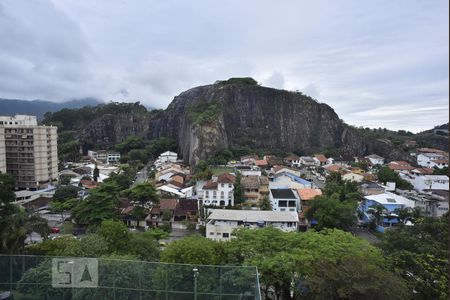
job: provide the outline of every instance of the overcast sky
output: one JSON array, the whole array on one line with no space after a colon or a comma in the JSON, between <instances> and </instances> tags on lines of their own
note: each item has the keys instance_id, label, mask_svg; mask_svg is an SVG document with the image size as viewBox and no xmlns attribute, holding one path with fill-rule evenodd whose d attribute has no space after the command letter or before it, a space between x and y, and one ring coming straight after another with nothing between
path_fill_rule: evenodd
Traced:
<instances>
[{"instance_id":1,"label":"overcast sky","mask_svg":"<svg viewBox=\"0 0 450 300\"><path fill-rule=\"evenodd\" d=\"M265 86L301 91L333 107L340 117L352 125L418 131L448 122L449 106L449 4L447 0L361 1L310 0L298 1L226 0L222 1L170 0L147 1L135 0L0 0L0 98L39 99L62 101L76 98L95 97L107 101L140 101L148 106L165 108L176 95L189 88L232 77L251 76Z\"/></svg>"}]
</instances>

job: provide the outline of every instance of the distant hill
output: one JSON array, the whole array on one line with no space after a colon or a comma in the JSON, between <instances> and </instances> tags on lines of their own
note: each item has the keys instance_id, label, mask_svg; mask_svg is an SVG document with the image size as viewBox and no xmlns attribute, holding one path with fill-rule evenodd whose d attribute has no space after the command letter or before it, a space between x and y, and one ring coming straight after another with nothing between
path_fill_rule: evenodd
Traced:
<instances>
[{"instance_id":1,"label":"distant hill","mask_svg":"<svg viewBox=\"0 0 450 300\"><path fill-rule=\"evenodd\" d=\"M46 112L54 112L66 108L74 109L79 108L86 106L95 106L104 103L99 100L94 98L87 98L58 103L49 101L39 100L28 100L8 99L4 99L0 98L0 115L12 116L18 114L33 115L37 116L38 120L42 120Z\"/></svg>"}]
</instances>

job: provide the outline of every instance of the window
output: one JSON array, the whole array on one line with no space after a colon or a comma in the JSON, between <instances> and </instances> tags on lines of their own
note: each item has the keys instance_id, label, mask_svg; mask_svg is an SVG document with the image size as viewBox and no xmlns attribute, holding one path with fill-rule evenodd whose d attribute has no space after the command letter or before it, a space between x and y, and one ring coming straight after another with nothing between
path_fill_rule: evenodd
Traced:
<instances>
[{"instance_id":1,"label":"window","mask_svg":"<svg viewBox=\"0 0 450 300\"><path fill-rule=\"evenodd\" d=\"M223 199L224 197L224 191L221 191L221 193L220 198Z\"/></svg>"},{"instance_id":2,"label":"window","mask_svg":"<svg viewBox=\"0 0 450 300\"><path fill-rule=\"evenodd\" d=\"M221 187L224 187L224 184L222 182Z\"/></svg>"},{"instance_id":3,"label":"window","mask_svg":"<svg viewBox=\"0 0 450 300\"><path fill-rule=\"evenodd\" d=\"M229 238L229 233L223 233L222 237L223 235L223 238Z\"/></svg>"},{"instance_id":4,"label":"window","mask_svg":"<svg viewBox=\"0 0 450 300\"><path fill-rule=\"evenodd\" d=\"M231 188L232 188L232 184L228 184L228 187Z\"/></svg>"},{"instance_id":5,"label":"window","mask_svg":"<svg viewBox=\"0 0 450 300\"><path fill-rule=\"evenodd\" d=\"M213 198L216 198L217 196L217 192L215 191L213 191Z\"/></svg>"},{"instance_id":6,"label":"window","mask_svg":"<svg viewBox=\"0 0 450 300\"><path fill-rule=\"evenodd\" d=\"M210 232L210 235L214 235L214 232Z\"/></svg>"},{"instance_id":7,"label":"window","mask_svg":"<svg viewBox=\"0 0 450 300\"><path fill-rule=\"evenodd\" d=\"M209 198L209 191L205 191L205 198Z\"/></svg>"}]
</instances>

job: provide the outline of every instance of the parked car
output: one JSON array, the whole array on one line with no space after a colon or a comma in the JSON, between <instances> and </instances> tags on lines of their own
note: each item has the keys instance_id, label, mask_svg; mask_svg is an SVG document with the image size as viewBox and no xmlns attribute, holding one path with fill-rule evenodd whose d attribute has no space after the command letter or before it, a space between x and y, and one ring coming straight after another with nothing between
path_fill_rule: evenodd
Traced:
<instances>
[{"instance_id":1,"label":"parked car","mask_svg":"<svg viewBox=\"0 0 450 300\"><path fill-rule=\"evenodd\" d=\"M60 233L60 228L56 227L52 227L50 232L53 233Z\"/></svg>"}]
</instances>

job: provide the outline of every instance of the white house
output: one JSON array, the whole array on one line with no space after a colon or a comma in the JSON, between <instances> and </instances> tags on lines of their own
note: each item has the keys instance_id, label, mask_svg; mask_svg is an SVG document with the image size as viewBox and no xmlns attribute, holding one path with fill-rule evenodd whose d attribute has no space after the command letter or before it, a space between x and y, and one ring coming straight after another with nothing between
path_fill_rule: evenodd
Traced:
<instances>
[{"instance_id":1,"label":"white house","mask_svg":"<svg viewBox=\"0 0 450 300\"><path fill-rule=\"evenodd\" d=\"M422 176L414 176L413 180L409 180L413 185L415 190L419 191L428 190L449 190L449 177L445 175L424 175Z\"/></svg>"},{"instance_id":2,"label":"white house","mask_svg":"<svg viewBox=\"0 0 450 300\"><path fill-rule=\"evenodd\" d=\"M110 163L115 163L119 162L121 157L120 153L108 153L107 156L107 162Z\"/></svg>"},{"instance_id":3,"label":"white house","mask_svg":"<svg viewBox=\"0 0 450 300\"><path fill-rule=\"evenodd\" d=\"M206 182L203 186L199 185L197 187L197 194L198 200L203 202L203 205L222 206L234 205L234 188L235 176L228 173L224 173L214 177L210 180Z\"/></svg>"},{"instance_id":4,"label":"white house","mask_svg":"<svg viewBox=\"0 0 450 300\"><path fill-rule=\"evenodd\" d=\"M315 161L312 157L308 156L301 156L300 159L300 164L304 166L313 166L317 163Z\"/></svg>"},{"instance_id":5,"label":"white house","mask_svg":"<svg viewBox=\"0 0 450 300\"><path fill-rule=\"evenodd\" d=\"M292 189L270 189L269 198L273 211L278 211L283 212L285 211L296 212L300 211L300 201L296 192L295 194Z\"/></svg>"},{"instance_id":6,"label":"white house","mask_svg":"<svg viewBox=\"0 0 450 300\"><path fill-rule=\"evenodd\" d=\"M284 162L290 166L293 167L300 167L301 163L300 161L300 157L296 155L292 154L284 158Z\"/></svg>"},{"instance_id":7,"label":"white house","mask_svg":"<svg viewBox=\"0 0 450 300\"><path fill-rule=\"evenodd\" d=\"M220 241L230 241L233 236L233 231L238 228L262 228L267 226L271 226L287 232L292 231L297 231L298 229L299 218L297 212L286 212L264 211L242 210L214 209L207 219L208 221L206 225L206 237L213 240Z\"/></svg>"},{"instance_id":8,"label":"white house","mask_svg":"<svg viewBox=\"0 0 450 300\"><path fill-rule=\"evenodd\" d=\"M321 166L327 164L327 158L322 154L317 154L315 155L314 155L313 159L315 163L316 166Z\"/></svg>"},{"instance_id":9,"label":"white house","mask_svg":"<svg viewBox=\"0 0 450 300\"><path fill-rule=\"evenodd\" d=\"M384 158L378 155L374 154L370 155L369 155L365 157L365 158L369 159L373 166L374 165L383 165L384 163Z\"/></svg>"},{"instance_id":10,"label":"white house","mask_svg":"<svg viewBox=\"0 0 450 300\"><path fill-rule=\"evenodd\" d=\"M169 151L167 151L159 155L158 160L160 163L171 162L176 162L178 158L178 157L177 153Z\"/></svg>"},{"instance_id":11,"label":"white house","mask_svg":"<svg viewBox=\"0 0 450 300\"><path fill-rule=\"evenodd\" d=\"M345 180L347 180L355 182L362 182L364 180L364 176L360 174L352 173L353 172L342 175L342 179Z\"/></svg>"},{"instance_id":12,"label":"white house","mask_svg":"<svg viewBox=\"0 0 450 300\"><path fill-rule=\"evenodd\" d=\"M424 167L434 168L435 167L439 168L448 167L448 156L446 156L444 152L439 152L435 153L422 153L417 155L417 164Z\"/></svg>"}]
</instances>

